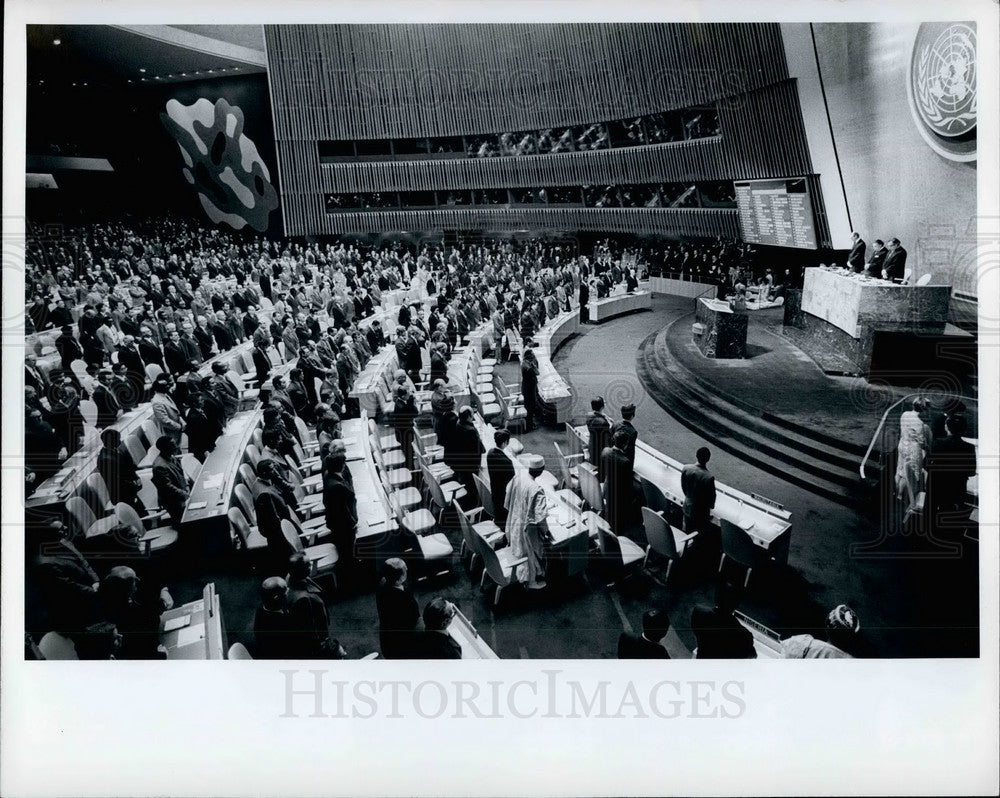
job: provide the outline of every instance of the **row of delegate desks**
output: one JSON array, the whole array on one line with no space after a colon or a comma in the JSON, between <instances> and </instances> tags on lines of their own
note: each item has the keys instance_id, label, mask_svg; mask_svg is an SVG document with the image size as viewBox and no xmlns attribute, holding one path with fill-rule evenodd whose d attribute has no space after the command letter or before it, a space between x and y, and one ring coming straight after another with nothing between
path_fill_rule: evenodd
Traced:
<instances>
[{"instance_id":1,"label":"row of delegate desks","mask_svg":"<svg viewBox=\"0 0 1000 798\"><path fill-rule=\"evenodd\" d=\"M639 311L652 309L652 294L646 291L631 293L620 293L601 299L594 300L588 303L589 317L590 321L598 324L621 315Z\"/></svg>"},{"instance_id":2,"label":"row of delegate desks","mask_svg":"<svg viewBox=\"0 0 1000 798\"><path fill-rule=\"evenodd\" d=\"M387 524L388 512L383 498L384 494L367 441L368 437L367 420L363 417L342 422L341 427L344 441L347 445L347 464L352 476L359 519L356 542L358 549L377 553L379 540L384 536L389 528L395 528L395 523ZM481 637L465 615L459 611L448 628L449 635L462 646L462 659L498 659L497 655Z\"/></svg>"},{"instance_id":3,"label":"row of delegate desks","mask_svg":"<svg viewBox=\"0 0 1000 798\"><path fill-rule=\"evenodd\" d=\"M218 553L230 548L231 540L227 515L239 473L239 467L246 457L246 452L255 430L261 426L263 418L263 408L236 412L227 425L222 436L216 442L215 449L208 453L192 489L181 522L181 528L186 535L196 535L202 536L207 552Z\"/></svg>"},{"instance_id":4,"label":"row of delegate desks","mask_svg":"<svg viewBox=\"0 0 1000 798\"><path fill-rule=\"evenodd\" d=\"M578 311L572 310L564 312L550 320L533 336L536 343L535 353L539 363L538 392L539 398L556 424L563 424L569 419L573 404L573 394L570 386L554 367L552 360L556 352L570 337L579 332L580 324Z\"/></svg>"},{"instance_id":5,"label":"row of delegate desks","mask_svg":"<svg viewBox=\"0 0 1000 798\"><path fill-rule=\"evenodd\" d=\"M712 513L712 522L718 525L725 521L742 528L756 545L766 551L768 557L776 563L787 564L792 527L791 513L781 507L716 481L716 505ZM683 506L683 492L681 488L682 464L639 440L636 445L634 472L636 476L646 479L662 491L667 501ZM587 453L589 436L586 426L567 427L567 454Z\"/></svg>"}]
</instances>

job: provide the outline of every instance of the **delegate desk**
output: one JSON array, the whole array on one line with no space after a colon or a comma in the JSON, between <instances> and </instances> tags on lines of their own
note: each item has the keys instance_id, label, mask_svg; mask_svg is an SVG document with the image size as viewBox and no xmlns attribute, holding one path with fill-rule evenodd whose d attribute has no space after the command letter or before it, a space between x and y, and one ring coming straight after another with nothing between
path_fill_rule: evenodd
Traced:
<instances>
[{"instance_id":1,"label":"delegate desk","mask_svg":"<svg viewBox=\"0 0 1000 798\"><path fill-rule=\"evenodd\" d=\"M213 582L204 587L202 598L164 612L160 619L160 643L165 647L168 660L186 659L191 660L221 660L225 658L226 642L219 599Z\"/></svg>"},{"instance_id":2,"label":"delegate desk","mask_svg":"<svg viewBox=\"0 0 1000 798\"><path fill-rule=\"evenodd\" d=\"M721 483L716 480L716 504L711 517L714 524L719 525L723 521L729 522L743 529L758 547L764 550L770 560L782 565L787 564L792 526L790 513L779 506ZM681 473L683 464L656 450L640 440L636 444L634 472L636 476L646 479L658 488L670 503L683 505L683 492L681 488ZM567 453L586 453L589 436L586 426L567 428Z\"/></svg>"},{"instance_id":3,"label":"delegate desk","mask_svg":"<svg viewBox=\"0 0 1000 798\"><path fill-rule=\"evenodd\" d=\"M181 520L181 534L188 537L201 536L208 553L219 553L231 548L231 538L227 516L238 475L238 468L245 458L253 433L262 423L263 411L259 408L236 413L217 442L214 450L209 453L199 472Z\"/></svg>"},{"instance_id":4,"label":"delegate desk","mask_svg":"<svg viewBox=\"0 0 1000 798\"><path fill-rule=\"evenodd\" d=\"M388 344L375 354L369 361L356 379L350 391L349 396L358 400L360 408L371 417L376 417L381 403L382 387L383 383L391 383L391 377L397 366L397 356L393 345Z\"/></svg>"},{"instance_id":5,"label":"delegate desk","mask_svg":"<svg viewBox=\"0 0 1000 798\"><path fill-rule=\"evenodd\" d=\"M621 315L639 311L652 309L652 294L644 291L630 294L624 293L615 295L602 299L591 301L588 305L590 321L598 324Z\"/></svg>"},{"instance_id":6,"label":"delegate desk","mask_svg":"<svg viewBox=\"0 0 1000 798\"><path fill-rule=\"evenodd\" d=\"M539 364L538 392L544 414L556 424L563 424L568 420L573 403L573 394L569 385L552 365L552 358L563 343L579 331L579 313L571 310L558 315L541 328L534 336L536 344L535 351Z\"/></svg>"},{"instance_id":7,"label":"delegate desk","mask_svg":"<svg viewBox=\"0 0 1000 798\"><path fill-rule=\"evenodd\" d=\"M566 501L558 492L559 479L546 469L537 479L546 494L547 504L547 522L551 538L548 547L552 549L559 549L567 546L571 538L582 533L596 539L597 535L596 527L592 528L587 524L580 509ZM473 418L485 450L482 456L480 475L484 482L489 486L489 475L486 463L486 454L495 446L494 429L476 412ZM513 460L516 471L524 470L525 467L516 456ZM515 448L521 448L518 440L512 437L511 442Z\"/></svg>"},{"instance_id":8,"label":"delegate desk","mask_svg":"<svg viewBox=\"0 0 1000 798\"><path fill-rule=\"evenodd\" d=\"M456 608L456 614L446 630L454 640L459 643L462 649L462 659L499 659L498 655L491 648L479 635L477 631L463 613Z\"/></svg>"}]
</instances>

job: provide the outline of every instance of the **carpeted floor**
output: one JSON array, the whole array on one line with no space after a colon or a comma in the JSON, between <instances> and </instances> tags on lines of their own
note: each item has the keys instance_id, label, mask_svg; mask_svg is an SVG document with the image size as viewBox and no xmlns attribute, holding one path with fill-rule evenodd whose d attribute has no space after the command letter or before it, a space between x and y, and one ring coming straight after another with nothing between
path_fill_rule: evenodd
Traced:
<instances>
[{"instance_id":1,"label":"carpeted floor","mask_svg":"<svg viewBox=\"0 0 1000 798\"><path fill-rule=\"evenodd\" d=\"M776 499L793 513L793 526L788 568L755 573L740 608L785 635L818 628L830 607L845 601L858 611L862 623L856 653L863 656L890 657L975 656L978 652L978 546L964 539L960 557L929 556L925 541L896 537L877 547L873 557L851 557L850 543L880 540L879 523L843 506L825 500L719 452L709 465L720 481ZM620 631L640 628L642 612L654 606L668 611L674 627L665 644L674 657L684 656L696 644L688 626L692 607L710 601L716 578L717 554L703 550L675 566L667 585L659 572L638 574L609 589L609 575L595 562L586 581L550 579L550 588L539 592L506 591L500 608L493 608L458 558L451 575L418 583L414 589L421 604L439 594L455 602L501 658L613 658ZM574 414L585 416L592 395L604 395L612 417L628 401L638 405L635 423L642 439L680 460L689 461L702 442L649 398L635 373L635 351L642 340L690 309L658 297L652 311L619 318L598 326L588 326L556 354L555 365L571 382L575 393ZM260 579L245 562L222 563L213 573L173 583L176 601L196 599L205 580L214 580L220 595L229 643L240 641L252 648L252 626ZM378 649L373 577L364 574L329 599L331 631L355 658ZM541 429L520 437L527 450L554 457L553 441L564 441L565 432ZM500 369L509 383L517 379L517 364L503 364ZM457 551L460 538L456 529L447 531ZM642 543L640 526L631 534Z\"/></svg>"}]
</instances>

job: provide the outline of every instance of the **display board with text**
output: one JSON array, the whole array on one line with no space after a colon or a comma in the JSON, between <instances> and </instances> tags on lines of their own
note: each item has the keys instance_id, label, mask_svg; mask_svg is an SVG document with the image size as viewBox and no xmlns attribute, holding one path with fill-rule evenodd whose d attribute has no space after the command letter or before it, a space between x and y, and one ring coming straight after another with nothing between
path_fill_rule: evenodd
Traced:
<instances>
[{"instance_id":1,"label":"display board with text","mask_svg":"<svg viewBox=\"0 0 1000 798\"><path fill-rule=\"evenodd\" d=\"M806 178L736 181L735 187L742 237L746 242L809 249L817 249L815 222L812 202Z\"/></svg>"}]
</instances>

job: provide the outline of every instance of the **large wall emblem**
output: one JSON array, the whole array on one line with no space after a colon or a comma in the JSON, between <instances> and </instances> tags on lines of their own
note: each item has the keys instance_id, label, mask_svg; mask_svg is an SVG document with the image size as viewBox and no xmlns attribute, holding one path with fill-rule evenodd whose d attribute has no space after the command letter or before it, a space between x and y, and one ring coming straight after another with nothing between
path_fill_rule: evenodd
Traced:
<instances>
[{"instance_id":1,"label":"large wall emblem","mask_svg":"<svg viewBox=\"0 0 1000 798\"><path fill-rule=\"evenodd\" d=\"M909 69L908 94L914 119L923 138L939 155L954 161L971 161L976 159L977 94L976 28L973 23L922 23L914 43Z\"/></svg>"},{"instance_id":2,"label":"large wall emblem","mask_svg":"<svg viewBox=\"0 0 1000 798\"><path fill-rule=\"evenodd\" d=\"M214 103L203 97L187 107L175 99L169 100L160 119L178 143L184 161L183 176L198 191L199 200L210 219L216 223L225 223L238 230L248 225L261 232L267 229L270 212L278 206L277 193L271 183L268 169L261 158L254 142L243 133L244 117L241 109L220 98Z\"/></svg>"}]
</instances>

